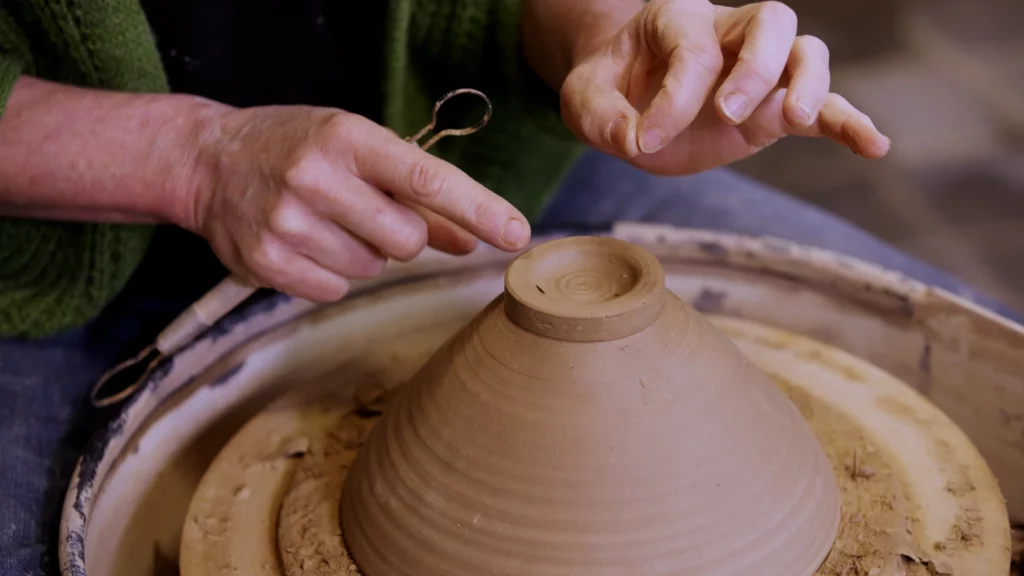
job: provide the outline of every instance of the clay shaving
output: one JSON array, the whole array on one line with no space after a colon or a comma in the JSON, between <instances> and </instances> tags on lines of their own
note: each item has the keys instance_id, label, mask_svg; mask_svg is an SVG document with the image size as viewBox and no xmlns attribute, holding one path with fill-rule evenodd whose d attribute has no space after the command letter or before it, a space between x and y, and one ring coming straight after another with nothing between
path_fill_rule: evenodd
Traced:
<instances>
[{"instance_id":1,"label":"clay shaving","mask_svg":"<svg viewBox=\"0 0 1024 576\"><path fill-rule=\"evenodd\" d=\"M772 376L776 383L784 390L811 425L832 462L839 484L841 500L841 519L838 537L832 551L818 572L816 576L953 576L945 566L939 565L917 552L913 531L919 520L914 516L902 482L891 464L869 441L858 426L841 413L777 376ZM964 541L944 542L942 546L971 548L971 532L969 526L961 531Z\"/></svg>"},{"instance_id":2,"label":"clay shaving","mask_svg":"<svg viewBox=\"0 0 1024 576\"><path fill-rule=\"evenodd\" d=\"M344 483L353 462L386 403L388 395L381 387L367 386L357 391L353 409L340 417L334 429L309 448L291 481L287 492L282 502L278 518L278 543L280 558L285 576L334 576L340 574L360 576L360 572L354 563L344 543L339 514L340 501Z\"/></svg>"}]
</instances>

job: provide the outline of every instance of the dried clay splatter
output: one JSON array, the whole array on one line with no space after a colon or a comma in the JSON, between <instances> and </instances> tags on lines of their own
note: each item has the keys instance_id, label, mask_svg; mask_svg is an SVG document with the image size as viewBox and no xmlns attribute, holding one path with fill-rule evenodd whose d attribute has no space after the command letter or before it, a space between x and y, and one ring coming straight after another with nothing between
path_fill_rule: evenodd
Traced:
<instances>
[{"instance_id":1,"label":"dried clay splatter","mask_svg":"<svg viewBox=\"0 0 1024 576\"><path fill-rule=\"evenodd\" d=\"M843 414L778 377L774 377L775 381L791 399L811 425L833 464L840 490L841 504L841 519L839 533L832 551L818 571L816 576L950 576L947 567L934 562L917 552L912 530L920 523L914 515L903 483L892 464L883 453L875 448L855 423ZM971 546L969 542L950 542L950 546ZM968 522L965 534L971 534Z\"/></svg>"}]
</instances>

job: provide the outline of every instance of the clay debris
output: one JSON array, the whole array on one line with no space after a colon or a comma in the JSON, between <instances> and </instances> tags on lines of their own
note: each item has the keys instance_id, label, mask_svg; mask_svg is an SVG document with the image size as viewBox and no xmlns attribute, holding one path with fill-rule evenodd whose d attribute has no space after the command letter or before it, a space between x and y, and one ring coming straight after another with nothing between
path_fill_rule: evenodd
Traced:
<instances>
[{"instance_id":1,"label":"clay debris","mask_svg":"<svg viewBox=\"0 0 1024 576\"><path fill-rule=\"evenodd\" d=\"M914 537L914 528L920 522L914 516L901 479L892 464L864 435L857 425L844 415L778 376L773 376L773 380L791 399L811 425L833 464L839 483L842 516L839 534L832 551L815 576L958 576L941 558L944 552L968 549L977 544L977 535L969 518L964 518L951 528L951 538L936 545L934 558L919 549ZM951 484L947 489L953 494L969 492L972 487Z\"/></svg>"}]
</instances>

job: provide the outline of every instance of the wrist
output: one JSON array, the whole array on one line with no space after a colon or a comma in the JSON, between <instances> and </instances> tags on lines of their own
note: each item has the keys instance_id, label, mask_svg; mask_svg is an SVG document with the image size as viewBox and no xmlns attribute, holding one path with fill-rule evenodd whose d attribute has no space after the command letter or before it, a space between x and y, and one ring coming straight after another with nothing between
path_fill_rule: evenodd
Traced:
<instances>
[{"instance_id":1,"label":"wrist","mask_svg":"<svg viewBox=\"0 0 1024 576\"><path fill-rule=\"evenodd\" d=\"M0 216L54 220L130 223L170 223L195 231L196 201L203 189L212 183L211 171L202 157L199 145L213 118L229 107L188 95L128 93L82 88L24 76L17 81L0 122Z\"/></svg>"},{"instance_id":2,"label":"wrist","mask_svg":"<svg viewBox=\"0 0 1024 576\"><path fill-rule=\"evenodd\" d=\"M532 68L553 88L558 89L571 70L596 51L628 23L644 6L645 0L591 0L585 3L574 0L523 0L521 32L525 55Z\"/></svg>"},{"instance_id":3,"label":"wrist","mask_svg":"<svg viewBox=\"0 0 1024 576\"><path fill-rule=\"evenodd\" d=\"M637 15L646 3L644 0L607 0L603 2L598 2L590 8L586 21L587 25L570 32L573 36L572 49L570 56L571 68L574 68L605 45Z\"/></svg>"},{"instance_id":4,"label":"wrist","mask_svg":"<svg viewBox=\"0 0 1024 576\"><path fill-rule=\"evenodd\" d=\"M170 176L164 179L162 196L166 199L164 218L171 223L196 234L200 233L202 225L203 207L216 186L218 158L222 151L222 126L225 115L236 109L227 105L196 97L182 97L181 108L181 122L177 136L173 144L174 150L166 150L159 154L166 162L162 172Z\"/></svg>"}]
</instances>

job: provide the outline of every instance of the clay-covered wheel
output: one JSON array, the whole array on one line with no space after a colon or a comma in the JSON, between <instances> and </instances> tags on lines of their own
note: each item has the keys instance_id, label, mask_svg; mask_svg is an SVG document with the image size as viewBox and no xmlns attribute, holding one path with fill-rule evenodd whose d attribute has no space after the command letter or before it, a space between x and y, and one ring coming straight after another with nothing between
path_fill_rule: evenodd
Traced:
<instances>
[{"instance_id":1,"label":"clay-covered wheel","mask_svg":"<svg viewBox=\"0 0 1024 576\"><path fill-rule=\"evenodd\" d=\"M917 392L884 371L834 347L761 324L725 317L712 317L713 322L737 343L744 353L771 376L800 409L824 447L840 487L842 515L838 539L818 575L877 574L1006 576L1011 561L1007 511L995 478L967 437L943 414ZM360 573L345 550L338 513L345 474L377 416L372 391L398 388L460 324L409 327L406 333L375 344L374 351L327 378L329 386L295 390L246 424L216 458L194 496L183 533L180 568L183 576L206 576L225 569L256 575ZM363 390L361 403L354 402L355 390Z\"/></svg>"}]
</instances>

